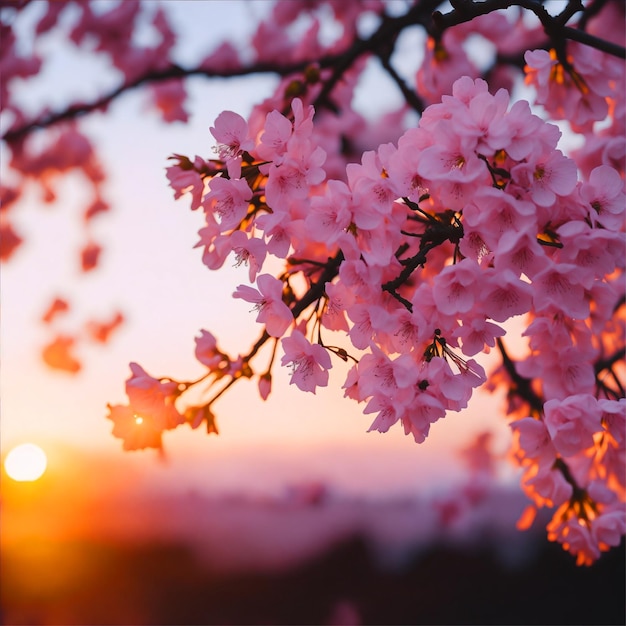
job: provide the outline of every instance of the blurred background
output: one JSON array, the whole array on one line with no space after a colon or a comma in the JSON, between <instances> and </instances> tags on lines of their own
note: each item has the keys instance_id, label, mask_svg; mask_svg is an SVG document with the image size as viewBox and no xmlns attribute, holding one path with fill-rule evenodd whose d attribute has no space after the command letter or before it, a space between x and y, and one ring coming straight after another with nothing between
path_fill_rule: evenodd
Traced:
<instances>
[{"instance_id":1,"label":"blurred background","mask_svg":"<svg viewBox=\"0 0 626 626\"><path fill-rule=\"evenodd\" d=\"M171 153L209 157L214 141L208 130L222 109L245 115L277 85L275 76L255 76L238 79L188 79L188 123L163 124L142 90L128 91L102 113L89 114L79 124L96 144L107 178L104 190L113 210L92 224L90 234L104 245L99 267L86 274L77 261L84 233L79 222L89 191L83 178L69 174L56 187L56 201L44 204L37 189L26 189L13 219L25 242L2 269L1 372L2 420L0 424L2 460L19 444L37 444L47 457L47 468L37 480L14 480L3 463L1 479L1 622L5 624L496 624L624 624L624 550L614 550L589 569L575 568L573 558L545 540L545 520L538 519L532 530L521 533L514 526L527 503L506 460L509 433L499 395L476 394L468 410L435 424L427 441L419 447L398 428L386 434L366 433L371 420L339 390L347 369L335 363L330 386L311 396L289 386L288 371L276 371L272 396L262 403L253 383L235 388L216 403L219 437L183 428L165 435L163 454L152 451L124 453L106 418L106 404L124 403L129 361L139 362L150 375L190 380L204 373L193 357L195 335L203 328L215 333L226 352L245 351L257 337L248 303L229 297L236 286L247 281L247 269L228 266L214 274L201 264L201 251L193 248L203 217L190 211L186 200L175 202L164 173ZM10 84L29 118L46 106L58 111L74 100L92 100L122 81L119 71L70 47L61 28L30 42L48 60L39 77ZM191 66L225 40L244 43L271 2L162 2L181 38L174 51L181 66ZM71 302L70 312L55 326L60 333L120 309L126 319L105 347L82 342L76 352L83 366L76 374L51 369L42 362L41 349L50 339L50 328L40 321L56 296ZM355 95L355 108L374 118L398 107L402 96L374 62ZM417 66L421 31L409 29L398 45L398 64L409 75ZM482 441L490 451L490 472L478 475L462 452ZM45 5L33 2L12 23L16 32L27 33ZM0 174L8 177L3 146ZM99 2L102 10L117 3Z\"/></svg>"}]
</instances>

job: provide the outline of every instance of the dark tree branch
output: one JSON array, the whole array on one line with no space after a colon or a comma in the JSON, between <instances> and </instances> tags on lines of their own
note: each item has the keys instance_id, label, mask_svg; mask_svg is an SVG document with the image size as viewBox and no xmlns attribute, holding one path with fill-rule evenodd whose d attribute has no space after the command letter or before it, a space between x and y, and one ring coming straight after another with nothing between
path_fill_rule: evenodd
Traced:
<instances>
[{"instance_id":1,"label":"dark tree branch","mask_svg":"<svg viewBox=\"0 0 626 626\"><path fill-rule=\"evenodd\" d=\"M308 290L300 300L299 299L291 310L295 319L311 304L323 297L326 283L329 282L338 274L339 268L344 259L343 253L340 250L335 256L329 259L317 282L311 284Z\"/></svg>"},{"instance_id":2,"label":"dark tree branch","mask_svg":"<svg viewBox=\"0 0 626 626\"><path fill-rule=\"evenodd\" d=\"M517 372L514 361L509 357L503 342L499 336L496 340L502 359L503 365L506 371L514 385L510 392L519 396L530 405L530 406L538 415L543 411L543 399L532 389L532 380L522 376Z\"/></svg>"},{"instance_id":3,"label":"dark tree branch","mask_svg":"<svg viewBox=\"0 0 626 626\"><path fill-rule=\"evenodd\" d=\"M407 104L413 108L420 115L424 112L425 104L414 90L408 87L402 77L397 73L395 69L391 64L389 57L384 55L379 55L380 60L383 67L394 81L402 93Z\"/></svg>"},{"instance_id":4,"label":"dark tree branch","mask_svg":"<svg viewBox=\"0 0 626 626\"><path fill-rule=\"evenodd\" d=\"M595 363L594 369L596 376L602 371L606 369L610 369L613 365L619 361L625 360L626 352L626 348L622 347L610 356Z\"/></svg>"},{"instance_id":5,"label":"dark tree branch","mask_svg":"<svg viewBox=\"0 0 626 626\"><path fill-rule=\"evenodd\" d=\"M397 17L383 16L380 26L368 39L357 39L346 51L313 59L281 64L262 62L239 68L219 70L202 67L188 68L172 65L163 69L150 71L120 86L108 93L91 102L72 105L62 111L46 114L21 126L11 129L5 133L2 139L9 143L17 141L36 129L49 127L59 122L68 121L92 112L105 109L110 103L126 92L147 84L154 84L173 79L182 79L195 76L203 76L209 78L234 78L258 74L274 74L282 77L303 72L312 65L325 69L332 68L332 74L324 83L323 87L314 104L335 108L328 98L332 90L347 70L363 55L385 50L404 28L417 24L426 25L433 11L443 0L423 0L418 2L404 15ZM416 96L412 96L415 103Z\"/></svg>"},{"instance_id":6,"label":"dark tree branch","mask_svg":"<svg viewBox=\"0 0 626 626\"><path fill-rule=\"evenodd\" d=\"M617 1L622 3L623 7L623 0L594 0L585 10L583 15L579 21L578 27L582 30L586 30L587 25L588 21L597 15L604 7L607 3Z\"/></svg>"},{"instance_id":7,"label":"dark tree branch","mask_svg":"<svg viewBox=\"0 0 626 626\"><path fill-rule=\"evenodd\" d=\"M404 83L389 61L389 54L399 33L408 26L420 25L428 29L433 37L440 37L447 28L470 21L475 17L512 6L517 6L532 11L540 20L548 36L555 45L568 39L580 42L621 58L626 58L626 51L623 47L588 34L581 28L577 29L565 26L565 21L580 9L579 0L571 0L560 15L553 17L545 10L540 0L485 0L481 2L466 0L456 0L452 3L454 10L445 14L434 10L441 4L441 0L419 0L403 15L395 18L384 14L378 29L367 39L358 39L345 51L320 58L282 64L262 62L239 68L222 70L202 67L185 68L175 65L159 70L150 71L119 86L115 89L91 102L71 105L62 111L46 114L21 126L8 130L1 139L9 143L17 141L36 129L49 127L59 122L68 121L98 110L103 110L113 101L126 92L146 84L156 84L164 81L199 76L210 78L232 78L267 73L282 76L304 72L306 68L315 65L323 69L331 68L332 72L315 101L315 105L336 108L330 98L331 92L348 69L362 56L373 53L380 57L384 67L401 90L408 104L420 113L425 107L418 95ZM607 0L598 0L587 9L591 13L598 13ZM588 13L584 13L580 21L583 25ZM520 64L516 58L515 66Z\"/></svg>"},{"instance_id":8,"label":"dark tree branch","mask_svg":"<svg viewBox=\"0 0 626 626\"><path fill-rule=\"evenodd\" d=\"M453 4L454 10L445 14L438 11L433 14L434 29L431 34L436 38L440 38L445 30L454 26L468 22L477 17L498 10L506 9L512 6L518 6L534 13L540 21L546 33L555 46L566 39L570 39L623 59L626 58L626 51L624 47L591 35L580 29L568 27L562 22L561 16L562 15L569 18L570 4L562 14L555 17L550 15L539 0L484 0L478 3L471 0L455 0Z\"/></svg>"}]
</instances>

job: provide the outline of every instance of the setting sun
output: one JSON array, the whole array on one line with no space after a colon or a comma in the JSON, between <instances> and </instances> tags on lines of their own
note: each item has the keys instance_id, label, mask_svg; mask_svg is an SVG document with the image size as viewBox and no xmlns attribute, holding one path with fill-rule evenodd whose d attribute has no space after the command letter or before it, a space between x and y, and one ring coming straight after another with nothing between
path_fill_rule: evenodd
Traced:
<instances>
[{"instance_id":1,"label":"setting sun","mask_svg":"<svg viewBox=\"0 0 626 626\"><path fill-rule=\"evenodd\" d=\"M45 453L38 445L27 443L15 447L8 453L5 459L4 464L6 472L13 480L23 482L34 481L40 478L46 470L47 462L47 458Z\"/></svg>"}]
</instances>

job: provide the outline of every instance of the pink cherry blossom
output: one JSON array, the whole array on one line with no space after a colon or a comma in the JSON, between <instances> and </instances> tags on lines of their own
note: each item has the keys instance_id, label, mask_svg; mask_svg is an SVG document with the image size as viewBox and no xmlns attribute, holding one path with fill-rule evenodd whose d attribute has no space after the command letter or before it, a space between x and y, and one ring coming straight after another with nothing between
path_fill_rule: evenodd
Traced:
<instances>
[{"instance_id":1,"label":"pink cherry blossom","mask_svg":"<svg viewBox=\"0 0 626 626\"><path fill-rule=\"evenodd\" d=\"M109 405L107 405L109 413L106 417L113 421L114 425L112 431L112 435L123 440L123 448L126 450L138 450L148 448L155 448L160 449L162 446L162 437L163 429L150 416L146 417L138 417L133 407L125 405Z\"/></svg>"},{"instance_id":2,"label":"pink cherry blossom","mask_svg":"<svg viewBox=\"0 0 626 626\"><path fill-rule=\"evenodd\" d=\"M445 407L440 400L426 390L416 393L414 398L410 405L404 413L401 418L404 429L406 435L412 435L416 443L420 443L424 442L429 433L430 425L445 416Z\"/></svg>"},{"instance_id":3,"label":"pink cherry blossom","mask_svg":"<svg viewBox=\"0 0 626 626\"><path fill-rule=\"evenodd\" d=\"M282 300L282 282L268 274L262 274L257 277L258 290L246 285L239 285L232 296L253 303L258 313L256 321L265 324L268 334L273 337L281 337L293 321L293 316L288 306Z\"/></svg>"},{"instance_id":4,"label":"pink cherry blossom","mask_svg":"<svg viewBox=\"0 0 626 626\"><path fill-rule=\"evenodd\" d=\"M253 142L247 138L248 125L244 118L238 114L231 111L224 111L215 119L215 126L210 128L211 133L218 143L217 150L220 158L224 160L233 158L237 156L243 151L250 151L254 146Z\"/></svg>"},{"instance_id":5,"label":"pink cherry blossom","mask_svg":"<svg viewBox=\"0 0 626 626\"><path fill-rule=\"evenodd\" d=\"M566 196L574 190L577 180L575 162L557 150L550 153L547 157L535 163L517 165L512 168L511 175L518 183L528 187L533 201L541 207L548 207L552 205L558 196Z\"/></svg>"},{"instance_id":6,"label":"pink cherry blossom","mask_svg":"<svg viewBox=\"0 0 626 626\"><path fill-rule=\"evenodd\" d=\"M211 370L216 369L224 360L224 354L217 348L217 341L213 334L205 330L200 330L200 336L195 338L195 345L196 343L195 353L196 359Z\"/></svg>"},{"instance_id":7,"label":"pink cherry blossom","mask_svg":"<svg viewBox=\"0 0 626 626\"><path fill-rule=\"evenodd\" d=\"M237 227L247 214L249 203L252 193L245 179L229 179L217 176L211 179L208 193L204 196L203 205L206 211L213 211L219 221L223 231Z\"/></svg>"},{"instance_id":8,"label":"pink cherry blossom","mask_svg":"<svg viewBox=\"0 0 626 626\"><path fill-rule=\"evenodd\" d=\"M267 246L263 240L255 237L248 237L242 230L236 230L230 237L229 243L236 256L236 266L243 264L247 265L249 269L249 280L253 283L257 274L262 268L267 252Z\"/></svg>"},{"instance_id":9,"label":"pink cherry blossom","mask_svg":"<svg viewBox=\"0 0 626 626\"><path fill-rule=\"evenodd\" d=\"M597 545L602 549L606 550L610 547L619 546L622 538L626 531L626 509L621 505L601 514L592 521L591 526L591 532L595 545Z\"/></svg>"},{"instance_id":10,"label":"pink cherry blossom","mask_svg":"<svg viewBox=\"0 0 626 626\"><path fill-rule=\"evenodd\" d=\"M499 271L494 270L485 272L483 284L480 290L481 309L492 319L498 322L504 322L510 318L528 312L532 303L532 290L529 284L521 280L511 271L506 269Z\"/></svg>"},{"instance_id":11,"label":"pink cherry blossom","mask_svg":"<svg viewBox=\"0 0 626 626\"><path fill-rule=\"evenodd\" d=\"M263 400L267 400L271 392L272 384L272 375L268 372L258 377L258 382L259 394Z\"/></svg>"},{"instance_id":12,"label":"pink cherry blossom","mask_svg":"<svg viewBox=\"0 0 626 626\"><path fill-rule=\"evenodd\" d=\"M447 315L451 315L470 312L475 302L475 285L480 284L480 271L476 263L468 258L462 261L444 268L433 282L433 298L438 310Z\"/></svg>"},{"instance_id":13,"label":"pink cherry blossom","mask_svg":"<svg viewBox=\"0 0 626 626\"><path fill-rule=\"evenodd\" d=\"M462 345L462 351L464 355L471 356L475 355L490 347L495 347L495 338L504 336L506 333L503 328L486 320L475 317L469 320L468 324L464 324L455 331L453 337L461 339Z\"/></svg>"},{"instance_id":14,"label":"pink cherry blossom","mask_svg":"<svg viewBox=\"0 0 626 626\"><path fill-rule=\"evenodd\" d=\"M522 486L527 495L539 506L557 507L569 501L572 495L573 490L572 486L565 478L562 472L550 467L546 467L531 465L525 472L522 481Z\"/></svg>"},{"instance_id":15,"label":"pink cherry blossom","mask_svg":"<svg viewBox=\"0 0 626 626\"><path fill-rule=\"evenodd\" d=\"M291 365L292 373L290 384L294 384L303 391L315 393L317 386L327 386L329 376L328 371L332 366L329 354L321 345L309 343L300 331L294 330L290 336L282 339L282 345L285 353L280 361L282 365Z\"/></svg>"},{"instance_id":16,"label":"pink cherry blossom","mask_svg":"<svg viewBox=\"0 0 626 626\"><path fill-rule=\"evenodd\" d=\"M142 417L150 416L154 420L155 424L160 425L162 429L169 429L181 424L184 420L173 404L177 396L178 386L176 382L162 382L147 374L138 363L129 363L132 375L126 382L126 392L133 410Z\"/></svg>"},{"instance_id":17,"label":"pink cherry blossom","mask_svg":"<svg viewBox=\"0 0 626 626\"><path fill-rule=\"evenodd\" d=\"M544 404L544 421L556 450L563 456L572 456L594 445L593 435L602 430L600 421L601 415L596 399L588 394L578 394L567 397L563 400L550 400Z\"/></svg>"},{"instance_id":18,"label":"pink cherry blossom","mask_svg":"<svg viewBox=\"0 0 626 626\"><path fill-rule=\"evenodd\" d=\"M616 170L606 165L602 165L593 169L587 182L582 184L580 190L580 195L589 208L589 216L593 223L599 223L610 229L617 229L624 223L624 213L626 205L626 197L624 193L624 183L619 174Z\"/></svg>"},{"instance_id":19,"label":"pink cherry blossom","mask_svg":"<svg viewBox=\"0 0 626 626\"><path fill-rule=\"evenodd\" d=\"M595 561L600 555L600 551L590 531L588 524L578 519L576 516L571 515L564 521L557 521L561 516L555 516L554 520L548 524L547 528L548 532L548 538L553 541L557 541L562 544L565 549L577 557L577 565L589 565Z\"/></svg>"},{"instance_id":20,"label":"pink cherry blossom","mask_svg":"<svg viewBox=\"0 0 626 626\"><path fill-rule=\"evenodd\" d=\"M577 319L583 319L589 315L589 305L586 299L584 286L580 284L581 278L580 272L576 265L563 263L559 264L547 260L545 268L533 278L533 303L537 312L549 310L554 311L561 311L567 315Z\"/></svg>"}]
</instances>

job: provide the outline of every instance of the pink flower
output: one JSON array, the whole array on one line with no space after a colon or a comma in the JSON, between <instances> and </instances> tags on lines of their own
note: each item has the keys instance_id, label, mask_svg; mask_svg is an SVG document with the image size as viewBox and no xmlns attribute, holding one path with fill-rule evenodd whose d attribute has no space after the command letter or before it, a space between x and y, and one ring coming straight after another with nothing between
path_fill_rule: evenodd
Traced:
<instances>
[{"instance_id":1,"label":"pink flower","mask_svg":"<svg viewBox=\"0 0 626 626\"><path fill-rule=\"evenodd\" d=\"M163 382L149 376L137 363L130 363L132 375L126 382L126 390L129 400L129 405L108 405L109 413L107 417L114 422L113 435L124 440L124 449L129 450L142 449L147 447L160 448L162 432L176 427L184 422L184 418L176 409L174 403L178 395L178 385L175 381Z\"/></svg>"},{"instance_id":2,"label":"pink flower","mask_svg":"<svg viewBox=\"0 0 626 626\"><path fill-rule=\"evenodd\" d=\"M517 231L508 231L502 234L493 251L493 263L496 270L500 271L508 269L512 271L518 276L523 273L532 278L544 268L546 254L542 246L537 242L536 231L530 224Z\"/></svg>"},{"instance_id":3,"label":"pink flower","mask_svg":"<svg viewBox=\"0 0 626 626\"><path fill-rule=\"evenodd\" d=\"M428 38L424 59L417 73L417 85L419 94L429 103L438 102L442 96L451 92L454 82L461 76L476 76L478 71L468 58L466 52L458 39L454 38L452 33L453 29L449 29L445 32L442 42L436 44L433 38Z\"/></svg>"},{"instance_id":4,"label":"pink flower","mask_svg":"<svg viewBox=\"0 0 626 626\"><path fill-rule=\"evenodd\" d=\"M349 328L345 313L346 307L354 303L354 295L347 289L343 283L338 283L327 283L325 286L325 291L328 298L322 318L322 324L327 328L331 330L337 330L347 332Z\"/></svg>"},{"instance_id":5,"label":"pink flower","mask_svg":"<svg viewBox=\"0 0 626 626\"><path fill-rule=\"evenodd\" d=\"M471 397L473 388L478 387L486 381L485 373L482 367L472 359L463 362L459 357L454 362L459 371L456 375L448 362L449 357L445 355L444 357L434 357L424 364L423 375L428 382L428 390L442 401L446 408L450 410L459 411L467 407L468 402Z\"/></svg>"},{"instance_id":6,"label":"pink flower","mask_svg":"<svg viewBox=\"0 0 626 626\"><path fill-rule=\"evenodd\" d=\"M517 232L527 229L536 229L536 208L532 202L521 200L502 190L491 187L479 187L470 203L463 208L463 217L464 223L471 227L471 232L478 232L485 243L490 250L495 250L504 234L510 232Z\"/></svg>"},{"instance_id":7,"label":"pink flower","mask_svg":"<svg viewBox=\"0 0 626 626\"><path fill-rule=\"evenodd\" d=\"M194 210L201 206L202 196L204 188L204 183L199 173L195 169L185 169L178 164L166 168L166 174L171 186L174 190L174 198L177 199L186 193L190 192L192 196L191 208Z\"/></svg>"},{"instance_id":8,"label":"pink flower","mask_svg":"<svg viewBox=\"0 0 626 626\"><path fill-rule=\"evenodd\" d=\"M236 228L246 216L252 193L245 179L228 179L221 176L212 177L209 187L209 191L204 198L203 203L205 210L213 211L220 221L222 231Z\"/></svg>"},{"instance_id":9,"label":"pink flower","mask_svg":"<svg viewBox=\"0 0 626 626\"><path fill-rule=\"evenodd\" d=\"M534 376L542 378L544 393L546 397L557 398L565 398L574 394L591 393L595 386L595 378L592 359L587 356L593 352L589 351L585 354L581 349L572 346L558 351L546 351L542 356L539 370L534 366ZM529 372L525 371L520 367L519 372L527 377ZM542 373L538 376L537 371Z\"/></svg>"},{"instance_id":10,"label":"pink flower","mask_svg":"<svg viewBox=\"0 0 626 626\"><path fill-rule=\"evenodd\" d=\"M571 159L565 156L558 150L554 150L538 162L526 164L522 163L513 167L510 173L516 182L529 188L531 199L541 207L549 207L555 203L557 196L566 196L574 190L577 180L577 170L576 163Z\"/></svg>"},{"instance_id":11,"label":"pink flower","mask_svg":"<svg viewBox=\"0 0 626 626\"><path fill-rule=\"evenodd\" d=\"M626 533L626 510L621 502L617 508L604 512L591 521L591 531L592 537L601 550L607 550L612 546L619 546L623 535Z\"/></svg>"},{"instance_id":12,"label":"pink flower","mask_svg":"<svg viewBox=\"0 0 626 626\"><path fill-rule=\"evenodd\" d=\"M450 123L439 123L434 131L437 138L437 143L424 149L421 153L421 157L418 166L418 174L428 180L444 180L448 183L471 183L480 178L484 178L488 171L484 163L477 157L475 151L477 138L460 134Z\"/></svg>"},{"instance_id":13,"label":"pink flower","mask_svg":"<svg viewBox=\"0 0 626 626\"><path fill-rule=\"evenodd\" d=\"M593 224L598 223L608 229L617 229L623 224L626 199L624 192L624 182L617 171L613 168L606 165L602 165L593 169L588 182L581 185L580 192L581 197L589 207L589 216Z\"/></svg>"},{"instance_id":14,"label":"pink flower","mask_svg":"<svg viewBox=\"0 0 626 626\"><path fill-rule=\"evenodd\" d=\"M274 210L287 209L293 201L301 200L307 197L312 187L322 182L326 176L322 166L326 158L326 152L320 147L313 149L308 141L302 142L290 142L288 151L278 164L274 163L268 167L268 179L266 185L266 196L268 205Z\"/></svg>"},{"instance_id":15,"label":"pink flower","mask_svg":"<svg viewBox=\"0 0 626 626\"><path fill-rule=\"evenodd\" d=\"M577 565L590 565L600 557L600 551L587 523L580 519L575 515L571 515L564 521L562 521L562 516L558 510L551 522L547 525L548 535L548 539L552 541L557 541L562 544L564 549L577 557L576 561Z\"/></svg>"},{"instance_id":16,"label":"pink flower","mask_svg":"<svg viewBox=\"0 0 626 626\"><path fill-rule=\"evenodd\" d=\"M353 163L348 164L346 168L349 187L353 195L356 207L354 211L354 221L357 227L363 229L373 229L378 228L385 216L390 213L392 203L395 198L395 194L382 162L381 155L387 160L391 151L391 146L381 146L378 153L369 150L363 154L361 164Z\"/></svg>"},{"instance_id":17,"label":"pink flower","mask_svg":"<svg viewBox=\"0 0 626 626\"><path fill-rule=\"evenodd\" d=\"M579 394L567 397L563 400L549 400L544 405L544 421L557 452L564 456L573 456L594 445L593 435L602 430L601 421L601 412L596 399L591 394Z\"/></svg>"},{"instance_id":18,"label":"pink flower","mask_svg":"<svg viewBox=\"0 0 626 626\"><path fill-rule=\"evenodd\" d=\"M370 306L359 303L352 306L348 309L348 316L353 323L348 333L351 341L354 346L359 349L365 349L369 346L374 334L371 316L372 312Z\"/></svg>"},{"instance_id":19,"label":"pink flower","mask_svg":"<svg viewBox=\"0 0 626 626\"><path fill-rule=\"evenodd\" d=\"M267 252L267 246L263 240L253 237L248 237L246 233L240 230L235 230L230 237L230 244L234 253L236 254L236 266L243 264L249 265L249 281L254 281L258 272L262 268Z\"/></svg>"},{"instance_id":20,"label":"pink flower","mask_svg":"<svg viewBox=\"0 0 626 626\"><path fill-rule=\"evenodd\" d=\"M225 359L225 355L218 349L216 339L213 334L205 330L200 330L200 336L195 338L195 342L196 346L195 351L195 355L197 360L212 370L216 369Z\"/></svg>"},{"instance_id":21,"label":"pink flower","mask_svg":"<svg viewBox=\"0 0 626 626\"><path fill-rule=\"evenodd\" d=\"M275 256L279 258L286 258L289 252L291 244L291 240L294 229L294 224L289 213L285 211L276 211L272 213L266 213L258 216L255 221L255 226L264 232L264 235L270 239L267 242L267 251Z\"/></svg>"},{"instance_id":22,"label":"pink flower","mask_svg":"<svg viewBox=\"0 0 626 626\"><path fill-rule=\"evenodd\" d=\"M366 397L378 392L382 392L393 396L398 390L413 387L417 382L417 370L414 359L408 355L403 355L393 360L374 344L371 348L372 352L363 356L358 365L360 375L359 382L359 388Z\"/></svg>"},{"instance_id":23,"label":"pink flower","mask_svg":"<svg viewBox=\"0 0 626 626\"><path fill-rule=\"evenodd\" d=\"M151 88L154 104L161 114L164 121L170 123L174 121L188 122L188 115L184 107L187 94L183 82L178 79L173 79L154 84Z\"/></svg>"},{"instance_id":24,"label":"pink flower","mask_svg":"<svg viewBox=\"0 0 626 626\"><path fill-rule=\"evenodd\" d=\"M162 437L163 429L150 417L145 417L137 416L133 408L126 405L112 405L108 404L107 406L109 413L106 417L114 422L112 435L123 440L123 450L138 450L148 448L155 448L160 449L162 446Z\"/></svg>"},{"instance_id":25,"label":"pink flower","mask_svg":"<svg viewBox=\"0 0 626 626\"><path fill-rule=\"evenodd\" d=\"M486 346L495 347L495 338L504 336L506 333L504 329L497 325L480 318L474 317L469 320L456 330L453 334L454 337L462 340L462 353L467 356L472 356L484 350Z\"/></svg>"},{"instance_id":26,"label":"pink flower","mask_svg":"<svg viewBox=\"0 0 626 626\"><path fill-rule=\"evenodd\" d=\"M290 199L297 199L301 200L307 196L308 192L308 188L305 174L292 159L285 158L280 165L273 164L269 167L267 184L266 185L266 195L268 206L273 210L288 210Z\"/></svg>"},{"instance_id":27,"label":"pink flower","mask_svg":"<svg viewBox=\"0 0 626 626\"><path fill-rule=\"evenodd\" d=\"M215 119L215 126L210 128L210 132L218 142L217 150L221 160L226 160L231 159L246 151L252 150L254 146L253 141L247 138L248 125L244 118L237 114L231 111L224 111Z\"/></svg>"},{"instance_id":28,"label":"pink flower","mask_svg":"<svg viewBox=\"0 0 626 626\"><path fill-rule=\"evenodd\" d=\"M539 506L544 506L555 507L560 505L569 501L572 495L573 490L572 486L564 477L561 471L547 467L532 465L526 472L522 481L522 486L529 497Z\"/></svg>"},{"instance_id":29,"label":"pink flower","mask_svg":"<svg viewBox=\"0 0 626 626\"><path fill-rule=\"evenodd\" d=\"M605 430L609 432L617 444L623 448L626 440L626 399L623 398L617 401L602 399L598 401L598 406L601 411L601 419Z\"/></svg>"},{"instance_id":30,"label":"pink flower","mask_svg":"<svg viewBox=\"0 0 626 626\"><path fill-rule=\"evenodd\" d=\"M130 404L134 411L142 417L151 417L157 425L164 429L174 428L185 421L173 404L178 394L178 385L175 381L163 382L150 376L137 363L129 363L132 375L126 382L126 391Z\"/></svg>"},{"instance_id":31,"label":"pink flower","mask_svg":"<svg viewBox=\"0 0 626 626\"><path fill-rule=\"evenodd\" d=\"M528 312L532 305L531 285L521 280L510 270L505 269L500 271L492 270L485 272L485 280L480 292L481 310L490 318L498 322L504 322L510 318Z\"/></svg>"},{"instance_id":32,"label":"pink flower","mask_svg":"<svg viewBox=\"0 0 626 626\"><path fill-rule=\"evenodd\" d=\"M524 53L524 58L527 64L525 68L527 84L533 84L537 90L538 98L539 102L544 102L548 100L551 81L551 77L553 73L553 68L558 64L558 60L546 50L529 50Z\"/></svg>"},{"instance_id":33,"label":"pink flower","mask_svg":"<svg viewBox=\"0 0 626 626\"><path fill-rule=\"evenodd\" d=\"M438 310L447 315L453 315L461 313L468 313L474 305L477 294L476 285L481 283L481 272L476 262L470 259L465 259L460 262L446 267L436 276L433 282L432 295Z\"/></svg>"},{"instance_id":34,"label":"pink flower","mask_svg":"<svg viewBox=\"0 0 626 626\"><path fill-rule=\"evenodd\" d=\"M299 389L315 393L317 386L327 386L329 376L328 371L332 366L329 354L321 345L310 343L299 330L294 330L290 337L282 338L282 345L285 353L280 361L282 365L292 365L292 374L290 384L296 384Z\"/></svg>"},{"instance_id":35,"label":"pink flower","mask_svg":"<svg viewBox=\"0 0 626 626\"><path fill-rule=\"evenodd\" d=\"M510 426L513 432L518 450L515 455L519 460L521 464L526 465L536 463L541 467L548 467L552 465L556 456L556 452L545 424L542 420L527 417L514 421Z\"/></svg>"},{"instance_id":36,"label":"pink flower","mask_svg":"<svg viewBox=\"0 0 626 626\"><path fill-rule=\"evenodd\" d=\"M585 296L585 288L580 284L581 278L580 270L575 264L558 263L546 259L545 268L534 277L532 286L533 290L533 302L536 312L542 312L547 310L560 311L576 319L585 319L589 314L589 304Z\"/></svg>"},{"instance_id":37,"label":"pink flower","mask_svg":"<svg viewBox=\"0 0 626 626\"><path fill-rule=\"evenodd\" d=\"M421 443L425 440L429 433L430 425L441 418L445 416L445 407L439 399L426 391L421 391L415 394L415 396L411 404L404 413L401 418L404 429L406 435L412 434L416 443Z\"/></svg>"},{"instance_id":38,"label":"pink flower","mask_svg":"<svg viewBox=\"0 0 626 626\"><path fill-rule=\"evenodd\" d=\"M330 245L334 244L348 228L352 220L352 195L346 184L341 181L329 180L327 184L326 193L322 196L314 196L311 201L311 210L305 219L305 223L311 238L317 241L322 241Z\"/></svg>"},{"instance_id":39,"label":"pink flower","mask_svg":"<svg viewBox=\"0 0 626 626\"><path fill-rule=\"evenodd\" d=\"M258 383L259 394L263 400L267 400L267 399L271 392L272 384L272 377L270 372L266 372L264 375L259 376Z\"/></svg>"},{"instance_id":40,"label":"pink flower","mask_svg":"<svg viewBox=\"0 0 626 626\"><path fill-rule=\"evenodd\" d=\"M219 234L221 228L212 215L213 214L206 214L207 220L207 226L199 230L200 241L194 247L204 247L202 262L210 269L218 269L222 266L229 254L232 250L231 239L230 235Z\"/></svg>"},{"instance_id":41,"label":"pink flower","mask_svg":"<svg viewBox=\"0 0 626 626\"><path fill-rule=\"evenodd\" d=\"M276 109L267 114L265 121L264 131L260 138L260 142L256 147L256 153L262 159L267 161L280 162L287 149L287 143L291 136L293 131L293 127L291 122Z\"/></svg>"},{"instance_id":42,"label":"pink flower","mask_svg":"<svg viewBox=\"0 0 626 626\"><path fill-rule=\"evenodd\" d=\"M258 311L256 321L265 324L267 333L273 337L281 337L293 321L293 316L290 309L282 300L283 283L269 274L264 274L257 277L258 290L245 285L239 285L232 296L255 304L254 309Z\"/></svg>"},{"instance_id":43,"label":"pink flower","mask_svg":"<svg viewBox=\"0 0 626 626\"><path fill-rule=\"evenodd\" d=\"M576 220L561 225L557 230L558 235L563 247L559 250L558 257L559 262L574 264L580 268L581 276L585 276L585 283L590 284L597 278L602 278L606 275L610 275L615 269L617 264L623 264L624 242L623 233L610 231L604 228L593 228L586 221Z\"/></svg>"},{"instance_id":44,"label":"pink flower","mask_svg":"<svg viewBox=\"0 0 626 626\"><path fill-rule=\"evenodd\" d=\"M367 432L377 431L382 433L386 432L404 415L414 396L414 392L404 389L392 396L384 393L375 393L369 401L363 410L363 414L378 413Z\"/></svg>"}]
</instances>

